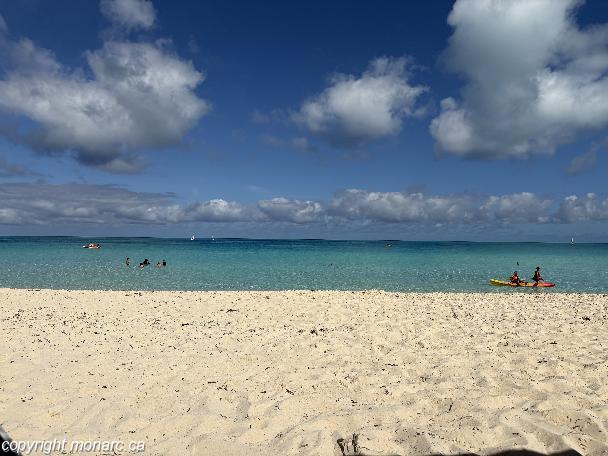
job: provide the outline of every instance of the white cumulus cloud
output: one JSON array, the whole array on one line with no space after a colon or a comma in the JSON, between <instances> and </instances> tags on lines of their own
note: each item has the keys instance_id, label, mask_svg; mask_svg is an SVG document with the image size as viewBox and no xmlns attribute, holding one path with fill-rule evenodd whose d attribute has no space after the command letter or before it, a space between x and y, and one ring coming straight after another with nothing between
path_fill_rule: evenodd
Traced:
<instances>
[{"instance_id":1,"label":"white cumulus cloud","mask_svg":"<svg viewBox=\"0 0 608 456\"><path fill-rule=\"evenodd\" d=\"M457 0L447 20L454 30L442 59L448 69L464 76L466 83L459 97L449 97L442 101L440 114L431 122L430 130L441 151L456 155L477 158L527 157L537 154L551 154L561 144L572 140L583 132L608 126L608 25L603 24L586 29L579 28L575 20L576 8L582 3L577 0Z\"/></svg>"},{"instance_id":2,"label":"white cumulus cloud","mask_svg":"<svg viewBox=\"0 0 608 456\"><path fill-rule=\"evenodd\" d=\"M602 199L593 193L589 193L581 197L574 195L568 196L561 202L557 216L558 221L565 223L569 223L583 221L593 221L608 220L608 199Z\"/></svg>"},{"instance_id":3,"label":"white cumulus cloud","mask_svg":"<svg viewBox=\"0 0 608 456\"><path fill-rule=\"evenodd\" d=\"M329 211L332 215L349 219L378 221L390 223L419 222L430 222L437 223L454 221L459 222L466 222L473 217L472 204L470 198L465 196L447 196L425 195L421 193L386 192L373 192L357 189L349 189L334 196L329 205Z\"/></svg>"},{"instance_id":4,"label":"white cumulus cloud","mask_svg":"<svg viewBox=\"0 0 608 456\"><path fill-rule=\"evenodd\" d=\"M498 196L489 196L479 208L480 218L484 220L492 220L511 223L547 223L550 219L550 210L553 203L551 199L543 198L529 192L522 192L514 194Z\"/></svg>"},{"instance_id":5,"label":"white cumulus cloud","mask_svg":"<svg viewBox=\"0 0 608 456\"><path fill-rule=\"evenodd\" d=\"M239 203L227 201L223 199L213 199L208 201L195 203L187 206L184 209L182 218L186 221L230 222L247 221L255 221L258 217L257 213L253 210Z\"/></svg>"},{"instance_id":6,"label":"white cumulus cloud","mask_svg":"<svg viewBox=\"0 0 608 456\"><path fill-rule=\"evenodd\" d=\"M32 120L35 126L20 132L14 129L5 129L0 133L16 142L22 142L39 151L69 151L80 163L115 172L136 172L145 162L137 153L146 148L161 148L179 143L184 136L210 108L208 103L196 95L195 90L204 79L203 74L196 70L190 62L181 59L160 42L153 43L121 41L107 41L100 50L85 52L90 76L82 70L65 67L57 61L52 52L38 47L28 38L13 42L7 35L0 35L1 48L9 59L9 70L0 82L0 109L18 118L22 116Z\"/></svg>"},{"instance_id":7,"label":"white cumulus cloud","mask_svg":"<svg viewBox=\"0 0 608 456\"><path fill-rule=\"evenodd\" d=\"M348 219L389 223L448 224L481 224L486 225L528 223L547 223L554 219L552 211L553 201L527 192L497 196L491 195L482 196L464 195L429 195L418 192L374 192L358 189L349 189L334 196L329 205L328 211L331 215Z\"/></svg>"},{"instance_id":8,"label":"white cumulus cloud","mask_svg":"<svg viewBox=\"0 0 608 456\"><path fill-rule=\"evenodd\" d=\"M322 220L324 215L324 208L320 203L312 201L291 200L283 197L279 197L268 200L264 200L258 201L258 207L262 213L266 215L269 219L276 221L285 221L299 224L317 222Z\"/></svg>"},{"instance_id":9,"label":"white cumulus cloud","mask_svg":"<svg viewBox=\"0 0 608 456\"><path fill-rule=\"evenodd\" d=\"M155 24L156 13L151 1L147 0L101 0L100 7L102 12L110 21L119 26L128 29L138 29L136 28L146 29L150 28Z\"/></svg>"},{"instance_id":10,"label":"white cumulus cloud","mask_svg":"<svg viewBox=\"0 0 608 456\"><path fill-rule=\"evenodd\" d=\"M321 93L305 101L297 112L292 114L293 120L312 133L324 139L334 146L350 147L363 145L379 138L396 134L400 130L404 116L414 116L416 100L427 89L422 86L411 85L408 80L409 75L406 66L406 59L382 57L371 61L369 67L361 76L338 74L331 78L330 85Z\"/></svg>"}]
</instances>

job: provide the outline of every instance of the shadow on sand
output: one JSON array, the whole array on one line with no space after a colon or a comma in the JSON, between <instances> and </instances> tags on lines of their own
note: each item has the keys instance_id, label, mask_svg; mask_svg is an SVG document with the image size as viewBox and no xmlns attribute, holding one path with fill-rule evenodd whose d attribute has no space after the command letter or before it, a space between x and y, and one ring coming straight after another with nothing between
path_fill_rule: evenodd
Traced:
<instances>
[{"instance_id":1,"label":"shadow on sand","mask_svg":"<svg viewBox=\"0 0 608 456\"><path fill-rule=\"evenodd\" d=\"M523 449L512 449L489 454L486 456L582 456L580 453L572 449L554 453L539 453L534 451ZM357 434L353 434L352 438L346 439L341 438L337 440L337 443L343 456L371 456L371 454L368 455L365 448L361 447L358 440L360 436ZM479 454L475 453L443 454L445 453L436 453L426 456L480 456ZM386 454L383 456L403 456L399 454Z\"/></svg>"},{"instance_id":2,"label":"shadow on sand","mask_svg":"<svg viewBox=\"0 0 608 456\"><path fill-rule=\"evenodd\" d=\"M567 450L555 453L540 453L524 449L518 449L516 450L508 450L490 454L489 456L582 456L580 453L574 450ZM463 454L453 455L454 456L480 456L475 453L461 453ZM448 456L443 454L435 454L429 456Z\"/></svg>"},{"instance_id":3,"label":"shadow on sand","mask_svg":"<svg viewBox=\"0 0 608 456\"><path fill-rule=\"evenodd\" d=\"M584 456L574 450L569 450L553 453L540 453L524 449L518 449L516 450L508 450L489 454L486 456ZM455 454L435 453L427 456L481 456L477 453L463 453ZM345 456L369 456L365 451L354 453L341 453ZM387 454L383 456L405 456L401 454Z\"/></svg>"}]
</instances>

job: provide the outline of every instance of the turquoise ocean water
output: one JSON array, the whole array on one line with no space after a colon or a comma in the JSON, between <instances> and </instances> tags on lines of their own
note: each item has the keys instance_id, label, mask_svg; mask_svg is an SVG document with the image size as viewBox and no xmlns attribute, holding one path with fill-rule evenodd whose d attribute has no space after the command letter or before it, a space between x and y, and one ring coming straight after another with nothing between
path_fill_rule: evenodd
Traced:
<instances>
[{"instance_id":1,"label":"turquoise ocean water","mask_svg":"<svg viewBox=\"0 0 608 456\"><path fill-rule=\"evenodd\" d=\"M89 239L66 237L0 237L0 287L27 288L165 290L247 290L334 289L341 290L378 289L406 291L516 291L505 287L493 287L488 284L489 278L507 278L516 268L524 279L531 277L535 266L540 264L545 279L558 284L554 290L517 290L517 292L608 292L608 244L574 244L369 241L207 239L105 238ZM99 241L103 247L98 250L83 249L82 244ZM153 264L141 271L136 265L146 257ZM165 269L155 269L156 262L164 259L169 263ZM127 268L123 262L128 255L132 260L132 266Z\"/></svg>"}]
</instances>

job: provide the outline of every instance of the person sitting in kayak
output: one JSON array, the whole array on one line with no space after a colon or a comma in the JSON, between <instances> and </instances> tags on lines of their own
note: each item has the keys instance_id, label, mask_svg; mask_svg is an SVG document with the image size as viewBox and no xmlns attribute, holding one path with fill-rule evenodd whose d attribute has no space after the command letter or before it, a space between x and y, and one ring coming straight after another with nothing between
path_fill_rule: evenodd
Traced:
<instances>
[{"instance_id":1,"label":"person sitting in kayak","mask_svg":"<svg viewBox=\"0 0 608 456\"><path fill-rule=\"evenodd\" d=\"M515 271L514 272L510 279L510 282L514 284L518 285L521 283L521 279L518 277L518 273L519 272Z\"/></svg>"},{"instance_id":2,"label":"person sitting in kayak","mask_svg":"<svg viewBox=\"0 0 608 456\"><path fill-rule=\"evenodd\" d=\"M538 286L539 282L543 282L544 281L541 275L540 269L541 268L537 266L533 277L533 281L535 282L534 286Z\"/></svg>"}]
</instances>

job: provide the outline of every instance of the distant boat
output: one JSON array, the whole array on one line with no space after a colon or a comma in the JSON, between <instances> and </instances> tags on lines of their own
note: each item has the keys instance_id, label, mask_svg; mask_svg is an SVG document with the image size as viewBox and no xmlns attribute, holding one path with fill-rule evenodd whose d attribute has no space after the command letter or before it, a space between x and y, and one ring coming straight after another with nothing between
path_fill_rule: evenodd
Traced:
<instances>
[{"instance_id":1,"label":"distant boat","mask_svg":"<svg viewBox=\"0 0 608 456\"><path fill-rule=\"evenodd\" d=\"M214 241L215 240L213 235L211 235L211 240Z\"/></svg>"},{"instance_id":2,"label":"distant boat","mask_svg":"<svg viewBox=\"0 0 608 456\"><path fill-rule=\"evenodd\" d=\"M574 238L572 236L570 244L571 243L573 246L575 243Z\"/></svg>"},{"instance_id":3,"label":"distant boat","mask_svg":"<svg viewBox=\"0 0 608 456\"><path fill-rule=\"evenodd\" d=\"M192 235L190 239L192 241L196 240L195 239L195 235Z\"/></svg>"}]
</instances>

